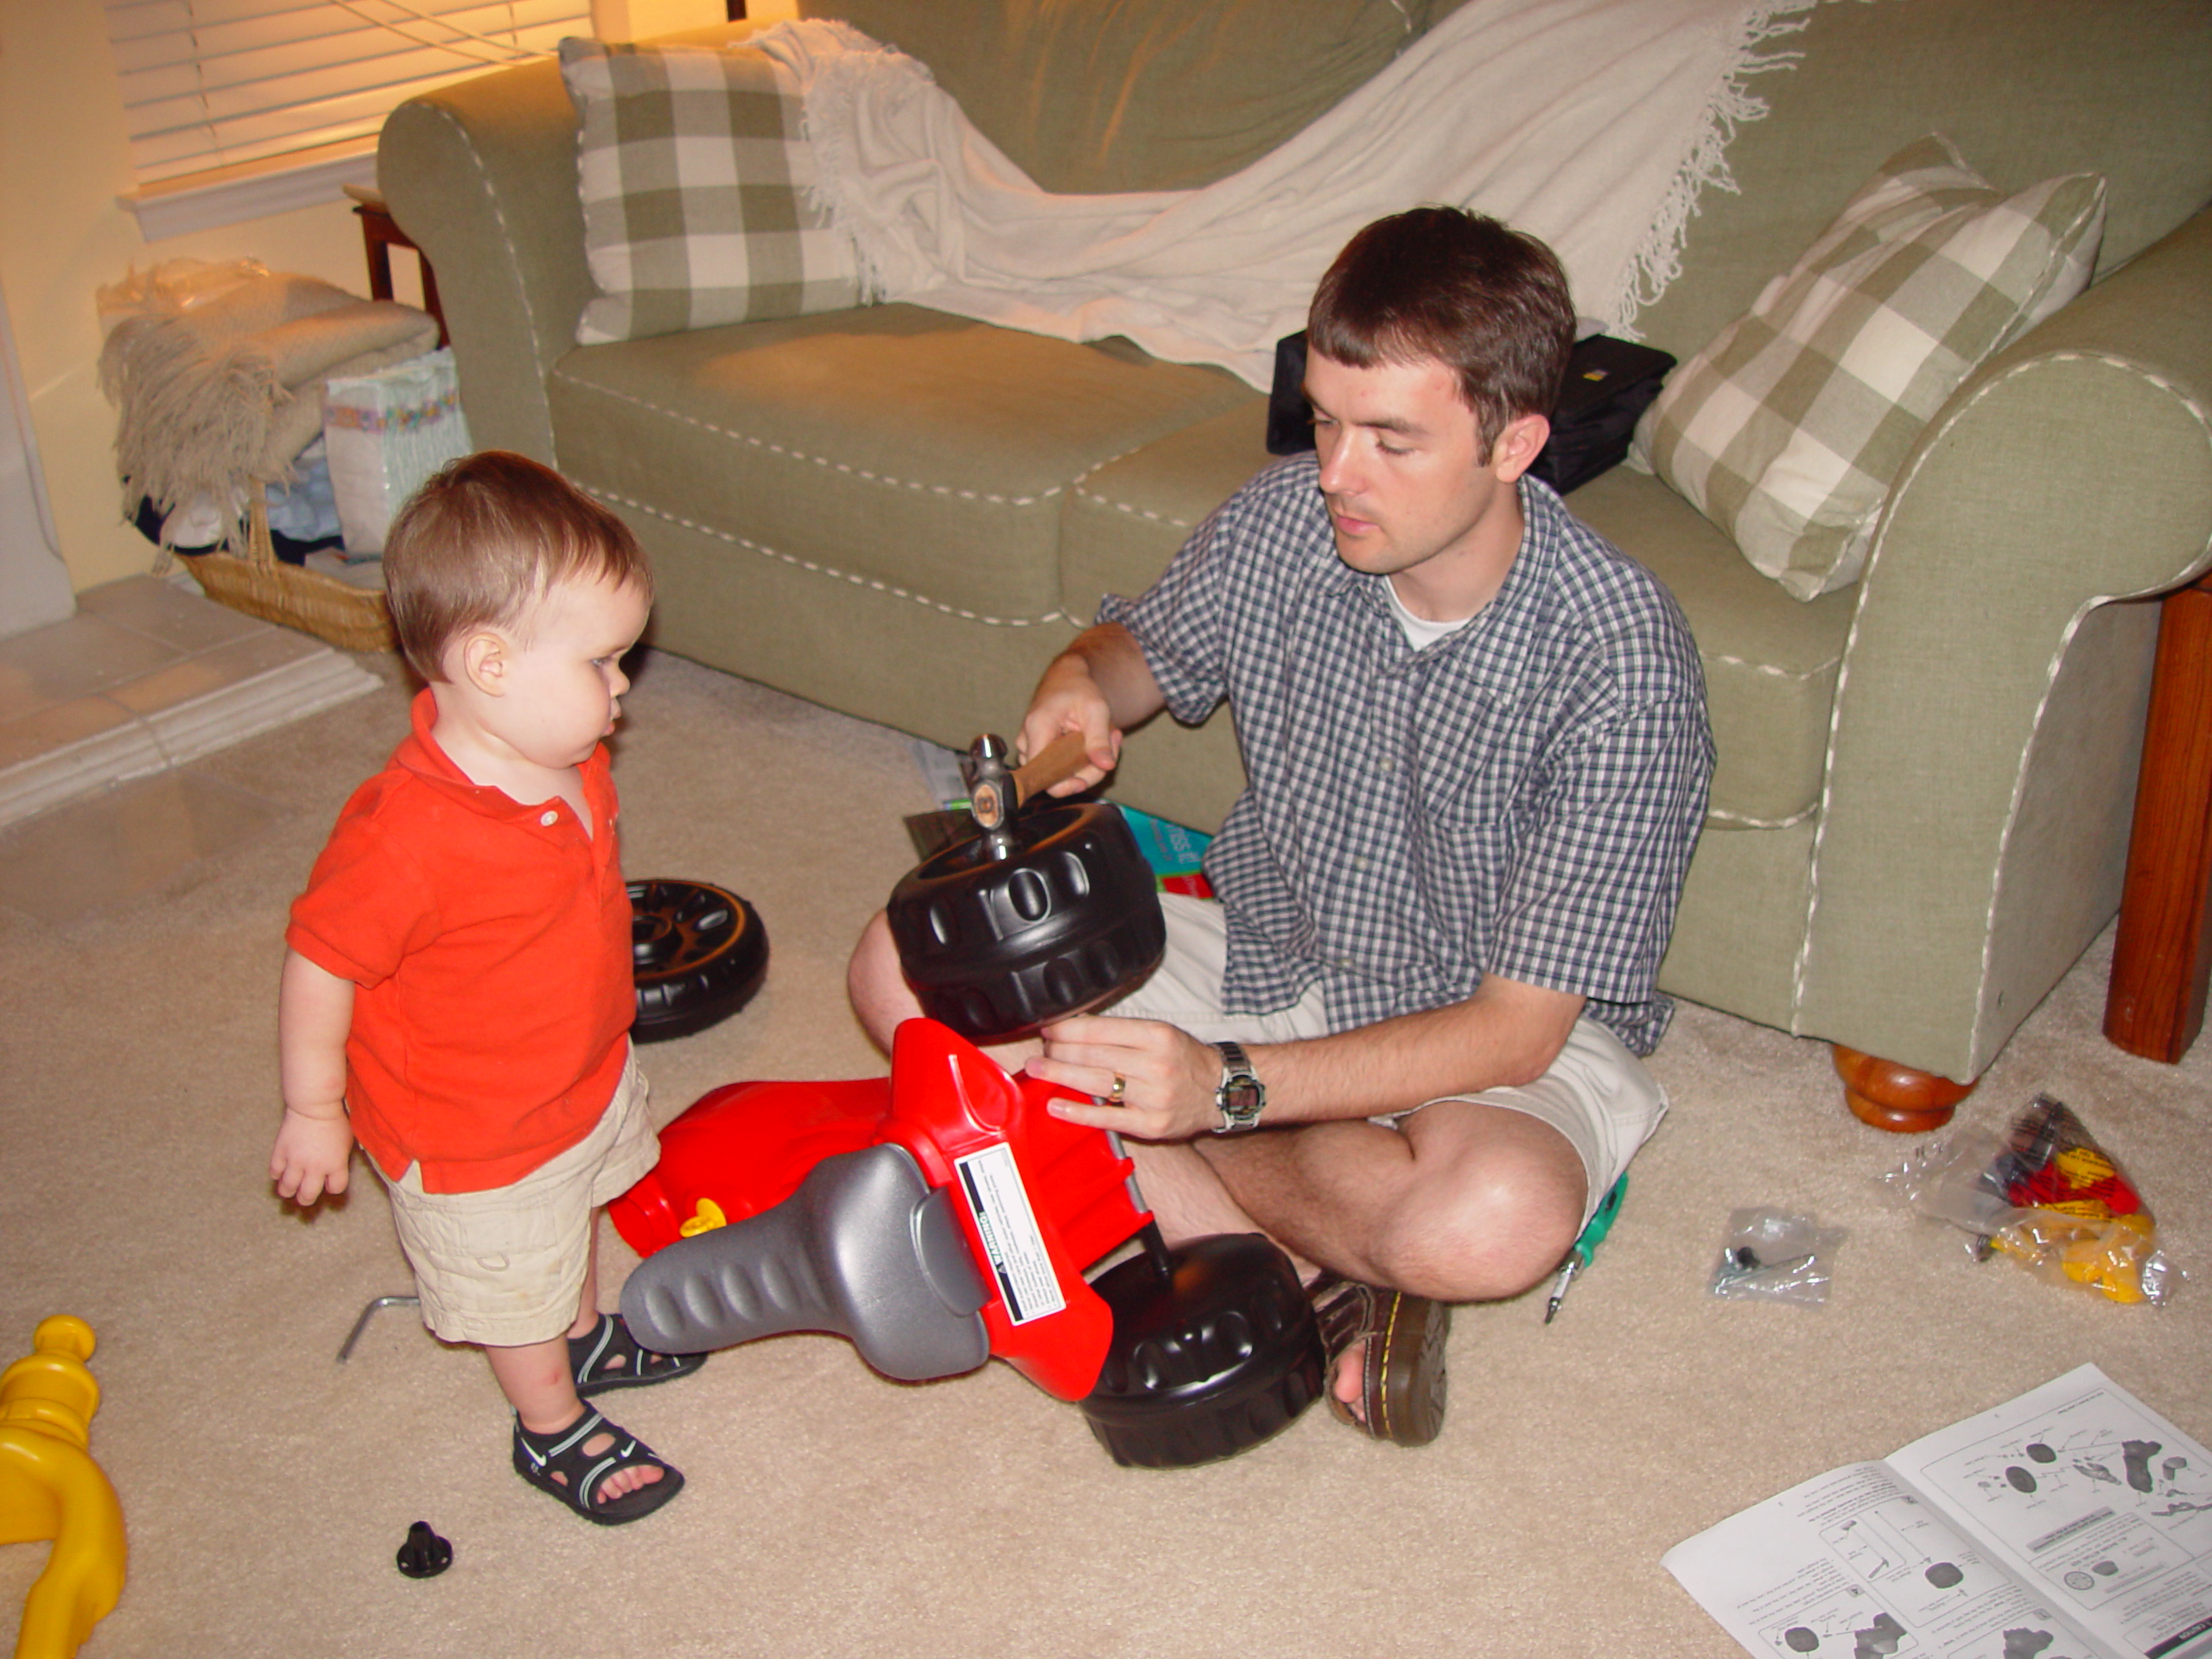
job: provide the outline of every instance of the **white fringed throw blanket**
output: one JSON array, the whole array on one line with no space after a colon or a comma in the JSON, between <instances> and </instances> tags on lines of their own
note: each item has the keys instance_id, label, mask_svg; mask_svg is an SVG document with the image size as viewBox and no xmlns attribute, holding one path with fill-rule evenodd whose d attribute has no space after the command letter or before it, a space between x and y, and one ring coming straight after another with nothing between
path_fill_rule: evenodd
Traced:
<instances>
[{"instance_id":1,"label":"white fringed throw blanket","mask_svg":"<svg viewBox=\"0 0 2212 1659\"><path fill-rule=\"evenodd\" d=\"M426 353L436 345L439 325L423 311L391 302L363 300L312 276L270 272L250 260L222 267L177 259L100 289L98 297L107 334L99 365L100 385L119 411L116 450L127 517L144 497L162 512L199 502L218 514L243 514L247 490L289 477L293 459L322 431L322 386L333 377L365 374Z\"/></svg>"},{"instance_id":2,"label":"white fringed throw blanket","mask_svg":"<svg viewBox=\"0 0 2212 1659\"><path fill-rule=\"evenodd\" d=\"M1270 382L1274 341L1303 327L1313 286L1351 235L1375 218L1428 202L1468 206L1544 238L1563 259L1580 312L1623 333L1675 275L1682 232L1703 186L1730 187L1722 153L1736 125L1765 113L1745 78L1795 56L1756 52L1760 41L1801 28L1809 0L1470 0L1363 87L1275 152L1234 175L1197 191L1073 196L1046 194L969 122L920 64L839 23L784 24L754 37L803 96L823 205L854 240L871 297L898 300L1072 340L1124 335L1163 359L1222 365L1260 388Z\"/></svg>"}]
</instances>

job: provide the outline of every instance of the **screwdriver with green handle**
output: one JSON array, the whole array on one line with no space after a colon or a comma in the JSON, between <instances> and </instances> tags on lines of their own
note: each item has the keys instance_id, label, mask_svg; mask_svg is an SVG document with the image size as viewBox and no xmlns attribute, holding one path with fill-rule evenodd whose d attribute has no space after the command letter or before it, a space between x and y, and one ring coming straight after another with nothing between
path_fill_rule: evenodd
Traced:
<instances>
[{"instance_id":1,"label":"screwdriver with green handle","mask_svg":"<svg viewBox=\"0 0 2212 1659\"><path fill-rule=\"evenodd\" d=\"M1548 1324L1555 1318L1567 1289L1578 1272L1589 1265L1597 1248L1606 1236L1621 1207L1629 1179L1624 1173L1606 1194L1569 1249L1559 1269L1559 1277L1547 1304L1544 1323Z\"/></svg>"}]
</instances>

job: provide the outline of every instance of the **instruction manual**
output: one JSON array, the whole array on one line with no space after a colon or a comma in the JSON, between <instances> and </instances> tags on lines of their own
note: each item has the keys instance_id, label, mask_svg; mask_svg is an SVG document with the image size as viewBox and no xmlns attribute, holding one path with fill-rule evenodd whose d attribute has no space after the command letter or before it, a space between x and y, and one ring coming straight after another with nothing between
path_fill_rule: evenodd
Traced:
<instances>
[{"instance_id":1,"label":"instruction manual","mask_svg":"<svg viewBox=\"0 0 2212 1659\"><path fill-rule=\"evenodd\" d=\"M1881 1461L1848 1465L1809 1480L1675 1546L1662 1562L1747 1651L1779 1659L2201 1659L2212 1655L2212 1454L2089 1363L2002 1406L1916 1441Z\"/></svg>"}]
</instances>

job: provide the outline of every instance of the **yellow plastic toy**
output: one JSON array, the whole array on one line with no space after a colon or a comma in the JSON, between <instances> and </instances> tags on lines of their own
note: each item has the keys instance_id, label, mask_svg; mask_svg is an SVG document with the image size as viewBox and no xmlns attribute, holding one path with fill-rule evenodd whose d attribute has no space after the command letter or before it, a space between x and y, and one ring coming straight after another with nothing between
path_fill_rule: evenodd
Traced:
<instances>
[{"instance_id":1,"label":"yellow plastic toy","mask_svg":"<svg viewBox=\"0 0 2212 1659\"><path fill-rule=\"evenodd\" d=\"M682 1223L678 1230L680 1237L689 1238L728 1225L726 1214L716 1202L709 1198L702 1197L697 1203L694 1215Z\"/></svg>"},{"instance_id":2,"label":"yellow plastic toy","mask_svg":"<svg viewBox=\"0 0 2212 1659\"><path fill-rule=\"evenodd\" d=\"M25 1599L15 1659L69 1659L117 1602L125 1578L127 1546L121 1508L113 1487L87 1452L90 1422L99 1406L100 1388L84 1363L97 1346L92 1328L75 1317L57 1314L41 1322L35 1333L34 1352L0 1371L0 1544L52 1539L48 1565Z\"/></svg>"}]
</instances>

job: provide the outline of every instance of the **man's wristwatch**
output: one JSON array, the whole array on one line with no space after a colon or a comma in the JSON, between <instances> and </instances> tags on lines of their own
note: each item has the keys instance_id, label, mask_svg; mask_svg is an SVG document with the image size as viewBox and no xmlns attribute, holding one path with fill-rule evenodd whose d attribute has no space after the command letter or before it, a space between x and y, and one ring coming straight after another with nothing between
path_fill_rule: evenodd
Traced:
<instances>
[{"instance_id":1,"label":"man's wristwatch","mask_svg":"<svg viewBox=\"0 0 2212 1659\"><path fill-rule=\"evenodd\" d=\"M1215 1103L1222 1121L1211 1131L1222 1135L1255 1128L1266 1104L1266 1087L1253 1072L1248 1056L1238 1043L1224 1040L1214 1044L1223 1058L1222 1076L1215 1094Z\"/></svg>"}]
</instances>

